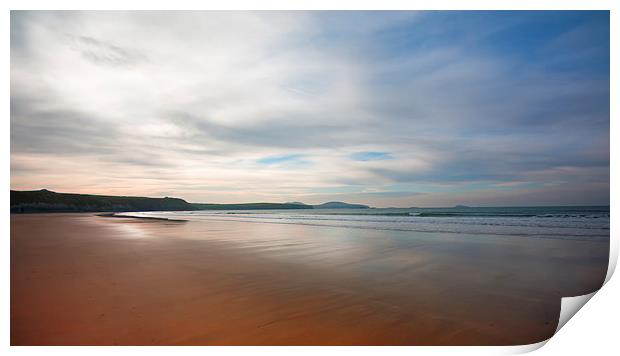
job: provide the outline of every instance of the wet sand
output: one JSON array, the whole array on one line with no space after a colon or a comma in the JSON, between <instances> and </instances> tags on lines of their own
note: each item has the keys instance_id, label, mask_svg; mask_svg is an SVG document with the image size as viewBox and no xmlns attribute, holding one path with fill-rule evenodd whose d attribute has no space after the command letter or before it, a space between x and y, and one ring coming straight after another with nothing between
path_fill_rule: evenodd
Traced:
<instances>
[{"instance_id":1,"label":"wet sand","mask_svg":"<svg viewBox=\"0 0 620 356\"><path fill-rule=\"evenodd\" d=\"M185 222L113 218L84 214L11 215L11 345L512 345L533 343L549 338L557 326L561 297L589 293L599 288L607 271L608 243L497 236L468 236L456 234L432 234L310 226L237 222L233 221Z\"/></svg>"}]
</instances>

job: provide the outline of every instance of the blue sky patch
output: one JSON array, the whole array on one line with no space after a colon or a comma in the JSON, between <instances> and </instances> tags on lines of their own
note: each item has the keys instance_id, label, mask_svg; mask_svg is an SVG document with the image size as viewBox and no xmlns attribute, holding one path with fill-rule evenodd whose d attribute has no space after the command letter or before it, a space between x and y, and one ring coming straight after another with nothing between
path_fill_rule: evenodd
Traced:
<instances>
[{"instance_id":1,"label":"blue sky patch","mask_svg":"<svg viewBox=\"0 0 620 356\"><path fill-rule=\"evenodd\" d=\"M287 155L282 155L265 157L258 160L257 162L263 165L289 164L296 164L307 163L301 158L304 156L297 154L291 154Z\"/></svg>"},{"instance_id":2,"label":"blue sky patch","mask_svg":"<svg viewBox=\"0 0 620 356\"><path fill-rule=\"evenodd\" d=\"M371 151L369 152L358 152L351 155L351 159L358 161L370 161L383 160L392 159L393 158L390 153L384 152Z\"/></svg>"}]
</instances>

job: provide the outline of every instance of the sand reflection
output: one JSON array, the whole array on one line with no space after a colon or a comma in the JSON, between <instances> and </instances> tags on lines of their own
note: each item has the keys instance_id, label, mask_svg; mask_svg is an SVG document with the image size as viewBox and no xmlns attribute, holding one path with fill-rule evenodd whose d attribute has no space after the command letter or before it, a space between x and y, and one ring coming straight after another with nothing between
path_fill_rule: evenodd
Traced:
<instances>
[{"instance_id":1,"label":"sand reflection","mask_svg":"<svg viewBox=\"0 0 620 356\"><path fill-rule=\"evenodd\" d=\"M599 287L605 275L609 245L597 242L421 233L227 221L202 221L182 223L107 218L79 215L31 215L11 216L11 343L15 345L101 344L296 345L505 345L533 343L549 337L556 328L561 296L585 294Z\"/></svg>"}]
</instances>

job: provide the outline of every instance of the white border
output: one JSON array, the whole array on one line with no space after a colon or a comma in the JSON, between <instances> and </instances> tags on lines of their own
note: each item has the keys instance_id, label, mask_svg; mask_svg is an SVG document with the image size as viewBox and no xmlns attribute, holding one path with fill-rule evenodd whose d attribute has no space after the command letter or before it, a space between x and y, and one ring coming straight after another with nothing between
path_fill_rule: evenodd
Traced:
<instances>
[{"instance_id":1,"label":"white border","mask_svg":"<svg viewBox=\"0 0 620 356\"><path fill-rule=\"evenodd\" d=\"M256 1L246 0L210 1L180 0L170 1L154 0L146 2L127 0L89 1L65 0L53 1L33 0L15 1L4 1L6 8L1 15L3 48L4 82L0 93L4 116L1 121L3 138L0 142L3 146L2 162L5 172L1 178L6 188L10 187L10 128L9 111L10 69L8 49L10 40L9 9L84 9L95 10L172 9L255 10L321 10L361 9L410 10L611 10L611 98L618 97L618 55L620 19L618 14L620 2L608 0L495 0L436 0L432 1L410 0L342 0L338 1L320 0L266 0ZM412 352L427 354L500 354L531 351L546 344L538 354L581 354L585 352L596 353L616 349L618 307L617 303L620 299L620 284L613 279L593 298L595 302L589 303L575 317L575 321L571 322L547 343L518 347L414 347L294 347L264 347L260 348L236 347L118 347L114 348L86 347L10 347L11 353L28 355L42 353L53 355L81 354L85 352L104 355L111 351L123 354L164 354L181 352L191 354L215 353L225 355L236 355L244 352L260 355L284 354L347 353L364 355L371 353L408 354ZM10 312L9 292L10 286L9 190L0 190L3 201L2 228L2 264L3 272L1 276L4 293L0 296L4 312L1 325L1 335L4 346L9 348ZM605 281L609 281L617 263L619 239L616 227L616 211L612 211L611 249L610 268ZM614 142L612 134L611 147L611 182L619 177L617 155L619 144ZM617 115L617 105L611 100L611 133L618 132ZM618 200L618 190L611 185L611 206L615 207Z\"/></svg>"}]
</instances>

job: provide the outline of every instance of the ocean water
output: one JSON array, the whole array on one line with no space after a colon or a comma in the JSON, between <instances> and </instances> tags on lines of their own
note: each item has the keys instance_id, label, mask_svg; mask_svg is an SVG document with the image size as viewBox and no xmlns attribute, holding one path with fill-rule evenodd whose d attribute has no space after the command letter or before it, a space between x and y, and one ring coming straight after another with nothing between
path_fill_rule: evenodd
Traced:
<instances>
[{"instance_id":1,"label":"ocean water","mask_svg":"<svg viewBox=\"0 0 620 356\"><path fill-rule=\"evenodd\" d=\"M610 234L610 212L608 206L580 206L578 207L467 207L445 208L395 208L282 210L228 211L146 212L123 213L119 215L181 219L192 221L242 221L251 223L286 224L339 227L344 228L447 233L474 235L497 235L608 242Z\"/></svg>"}]
</instances>

